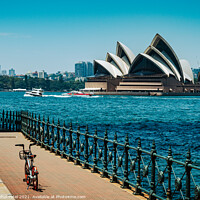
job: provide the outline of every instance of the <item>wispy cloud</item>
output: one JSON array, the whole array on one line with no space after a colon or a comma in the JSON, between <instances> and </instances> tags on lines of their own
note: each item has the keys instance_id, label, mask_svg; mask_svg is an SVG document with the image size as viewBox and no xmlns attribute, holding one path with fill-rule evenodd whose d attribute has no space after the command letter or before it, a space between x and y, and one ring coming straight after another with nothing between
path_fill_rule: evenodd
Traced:
<instances>
[{"instance_id":1,"label":"wispy cloud","mask_svg":"<svg viewBox=\"0 0 200 200\"><path fill-rule=\"evenodd\" d=\"M13 33L1 32L0 31L0 36L5 36L5 37L9 36L13 36L15 34Z\"/></svg>"},{"instance_id":2,"label":"wispy cloud","mask_svg":"<svg viewBox=\"0 0 200 200\"><path fill-rule=\"evenodd\" d=\"M20 38L30 38L33 36L27 35L23 35L15 33L1 32L0 33L0 37L7 37Z\"/></svg>"}]
</instances>

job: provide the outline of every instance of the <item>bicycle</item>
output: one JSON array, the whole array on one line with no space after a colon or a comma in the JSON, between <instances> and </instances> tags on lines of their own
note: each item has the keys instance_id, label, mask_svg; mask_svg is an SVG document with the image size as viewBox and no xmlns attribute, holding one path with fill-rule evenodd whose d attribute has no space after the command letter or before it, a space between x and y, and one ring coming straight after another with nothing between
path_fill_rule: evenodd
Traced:
<instances>
[{"instance_id":1,"label":"bicycle","mask_svg":"<svg viewBox=\"0 0 200 200\"><path fill-rule=\"evenodd\" d=\"M34 159L36 156L37 155L33 155L31 151L31 146L36 145L36 143L33 143L29 145L29 150L25 150L24 148L24 144L15 144L15 146L22 146L23 148L23 150L19 151L19 156L21 160L25 160L25 179L22 179L28 184L27 191L32 182L33 188L34 190L38 191L38 175L39 173L36 166L33 165L34 161Z\"/></svg>"}]
</instances>

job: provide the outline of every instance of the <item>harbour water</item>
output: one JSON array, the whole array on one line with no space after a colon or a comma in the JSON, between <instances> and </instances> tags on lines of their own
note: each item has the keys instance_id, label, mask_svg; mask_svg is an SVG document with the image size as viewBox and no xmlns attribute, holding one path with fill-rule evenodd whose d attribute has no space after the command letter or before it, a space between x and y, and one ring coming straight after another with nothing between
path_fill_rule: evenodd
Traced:
<instances>
[{"instance_id":1,"label":"harbour water","mask_svg":"<svg viewBox=\"0 0 200 200\"><path fill-rule=\"evenodd\" d=\"M53 118L56 123L59 117L61 124L64 120L67 124L72 121L74 130L79 124L81 127L81 131L85 131L85 126L88 125L90 134L94 134L94 131L97 127L98 135L103 136L106 128L108 131L108 138L113 139L114 132L117 132L118 138L119 141L124 142L125 136L128 133L130 140L130 145L137 146L137 138L140 137L142 141L142 147L148 150L151 148L152 141L155 140L158 153L167 157L167 150L171 144L174 157L183 161L185 161L188 148L191 148L192 160L196 165L200 166L200 123L200 97L159 97L115 96L96 96L88 97L84 96L72 97L61 96L61 93L45 93L45 97L25 97L23 92L16 93L12 92L0 92L0 110L28 110L45 117L49 116L51 121Z\"/></svg>"}]
</instances>

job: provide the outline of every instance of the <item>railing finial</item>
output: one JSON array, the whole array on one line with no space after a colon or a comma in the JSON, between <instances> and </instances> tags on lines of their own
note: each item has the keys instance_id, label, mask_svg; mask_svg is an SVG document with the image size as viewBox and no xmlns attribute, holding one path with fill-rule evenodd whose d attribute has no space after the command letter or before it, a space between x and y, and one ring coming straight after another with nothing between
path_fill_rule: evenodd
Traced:
<instances>
[{"instance_id":1,"label":"railing finial","mask_svg":"<svg viewBox=\"0 0 200 200\"><path fill-rule=\"evenodd\" d=\"M117 132L115 132L114 139L116 142L117 140Z\"/></svg>"},{"instance_id":2,"label":"railing finial","mask_svg":"<svg viewBox=\"0 0 200 200\"><path fill-rule=\"evenodd\" d=\"M138 141L138 147L141 147L141 138L139 136Z\"/></svg>"},{"instance_id":3,"label":"railing finial","mask_svg":"<svg viewBox=\"0 0 200 200\"><path fill-rule=\"evenodd\" d=\"M172 153L171 144L169 147L168 153L168 157L172 157Z\"/></svg>"},{"instance_id":4,"label":"railing finial","mask_svg":"<svg viewBox=\"0 0 200 200\"><path fill-rule=\"evenodd\" d=\"M128 144L129 142L129 137L127 132L126 134L125 143Z\"/></svg>"},{"instance_id":5,"label":"railing finial","mask_svg":"<svg viewBox=\"0 0 200 200\"><path fill-rule=\"evenodd\" d=\"M155 140L153 140L152 145L152 150L156 150Z\"/></svg>"},{"instance_id":6,"label":"railing finial","mask_svg":"<svg viewBox=\"0 0 200 200\"><path fill-rule=\"evenodd\" d=\"M97 127L96 127L94 135L97 136Z\"/></svg>"}]
</instances>

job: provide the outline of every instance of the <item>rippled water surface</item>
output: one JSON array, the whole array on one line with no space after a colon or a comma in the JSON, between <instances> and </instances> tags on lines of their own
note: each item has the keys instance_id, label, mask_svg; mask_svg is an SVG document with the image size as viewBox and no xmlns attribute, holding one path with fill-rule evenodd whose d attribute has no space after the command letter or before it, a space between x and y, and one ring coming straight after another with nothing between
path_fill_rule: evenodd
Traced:
<instances>
[{"instance_id":1,"label":"rippled water surface","mask_svg":"<svg viewBox=\"0 0 200 200\"><path fill-rule=\"evenodd\" d=\"M75 130L79 124L82 131L85 131L85 125L89 125L89 133L93 134L96 127L98 130L98 134L103 136L106 128L108 129L108 135L110 139L113 139L113 134L117 132L119 141L124 142L125 134L129 133L130 145L137 146L136 139L141 136L142 141L142 145L145 149L150 150L152 141L155 140L157 147L157 152L163 155L167 155L169 145L171 145L175 157L180 159L185 160L186 153L189 147L191 148L192 158L195 163L200 166L200 123L200 97L146 97L124 96L104 96L82 97L62 97L60 93L45 93L45 97L24 97L22 93L0 92L0 110L28 110L35 113L38 113L45 117L50 116L50 119L54 118L55 122L59 119L68 123L72 120Z\"/></svg>"}]
</instances>

